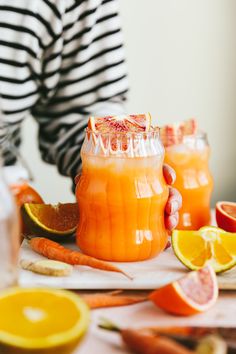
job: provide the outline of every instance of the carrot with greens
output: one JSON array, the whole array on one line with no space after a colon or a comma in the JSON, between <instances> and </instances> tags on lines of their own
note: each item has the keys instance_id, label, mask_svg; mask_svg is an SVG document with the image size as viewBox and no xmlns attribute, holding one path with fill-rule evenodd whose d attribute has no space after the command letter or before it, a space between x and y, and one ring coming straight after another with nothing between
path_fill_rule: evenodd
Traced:
<instances>
[{"instance_id":1,"label":"carrot with greens","mask_svg":"<svg viewBox=\"0 0 236 354\"><path fill-rule=\"evenodd\" d=\"M186 348L182 345L178 343L171 339L167 338L163 336L159 336L148 333L144 331L131 329L130 328L122 329L118 327L111 322L104 319L99 326L100 328L113 331L120 333L121 336L124 343L133 353L140 354L194 354L194 352Z\"/></svg>"},{"instance_id":2,"label":"carrot with greens","mask_svg":"<svg viewBox=\"0 0 236 354\"><path fill-rule=\"evenodd\" d=\"M43 237L36 237L28 240L30 247L36 252L50 259L59 261L67 263L73 265L80 265L87 266L105 271L109 271L121 273L127 277L127 278L132 279L129 275L117 267L107 262L99 260L93 257L86 255L82 254L81 252L72 250L64 247L58 243Z\"/></svg>"},{"instance_id":3,"label":"carrot with greens","mask_svg":"<svg viewBox=\"0 0 236 354\"><path fill-rule=\"evenodd\" d=\"M102 293L82 294L78 294L81 296L91 309L93 309L107 307L121 306L125 306L142 302L147 300L147 296L137 295L130 295L130 296L119 294L123 292L118 290L119 291L114 291L106 293Z\"/></svg>"}]
</instances>

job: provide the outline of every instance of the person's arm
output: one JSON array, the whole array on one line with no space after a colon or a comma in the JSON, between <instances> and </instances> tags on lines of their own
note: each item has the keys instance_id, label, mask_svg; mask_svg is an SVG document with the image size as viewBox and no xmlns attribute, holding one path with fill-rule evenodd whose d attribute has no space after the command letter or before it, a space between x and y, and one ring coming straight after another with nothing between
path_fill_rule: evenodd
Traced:
<instances>
[{"instance_id":1,"label":"person's arm","mask_svg":"<svg viewBox=\"0 0 236 354\"><path fill-rule=\"evenodd\" d=\"M57 39L45 50L43 63L41 99L31 112L39 124L39 145L43 159L49 163L56 164L60 173L74 178L81 168L80 150L84 137L84 132L90 115L118 114L124 112L124 103L128 89L126 68L117 0L103 0L95 2L100 5L95 7L94 1L79 1L63 2L67 6L56 20L55 26L61 26L61 37Z\"/></svg>"}]
</instances>

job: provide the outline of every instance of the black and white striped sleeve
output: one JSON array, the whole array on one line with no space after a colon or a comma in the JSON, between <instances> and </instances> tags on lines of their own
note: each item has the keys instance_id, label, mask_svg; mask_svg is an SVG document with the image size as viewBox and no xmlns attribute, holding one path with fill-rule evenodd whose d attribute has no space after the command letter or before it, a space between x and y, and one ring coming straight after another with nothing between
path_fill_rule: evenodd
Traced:
<instances>
[{"instance_id":1,"label":"black and white striped sleeve","mask_svg":"<svg viewBox=\"0 0 236 354\"><path fill-rule=\"evenodd\" d=\"M45 52L43 64L43 85L41 99L32 111L39 124L39 146L44 160L57 165L60 173L73 177L77 174L81 166L80 151L84 136L84 132L90 114L117 114L124 111L123 105L126 98L127 88L127 81L126 66L124 57L123 42L117 4L117 0L97 0L95 1L72 1L67 6L61 19L61 35Z\"/></svg>"},{"instance_id":2,"label":"black and white striped sleeve","mask_svg":"<svg viewBox=\"0 0 236 354\"><path fill-rule=\"evenodd\" d=\"M42 157L46 162L57 165L59 172L64 175L74 177L81 166L80 150L84 137L84 129L90 114L117 114L123 112L128 89L126 68L120 20L118 9L118 0L0 0L0 83L1 103L5 121L11 126L11 132L10 138L17 147L20 143L20 126L24 118L31 114L37 120L39 127L39 146ZM10 151L4 155L9 164L13 161Z\"/></svg>"}]
</instances>

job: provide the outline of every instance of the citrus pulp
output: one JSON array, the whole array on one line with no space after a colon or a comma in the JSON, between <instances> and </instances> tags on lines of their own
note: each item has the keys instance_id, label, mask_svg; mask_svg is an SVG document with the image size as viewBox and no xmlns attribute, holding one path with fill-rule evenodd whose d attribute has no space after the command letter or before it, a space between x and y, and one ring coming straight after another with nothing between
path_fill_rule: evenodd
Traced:
<instances>
[{"instance_id":1,"label":"citrus pulp","mask_svg":"<svg viewBox=\"0 0 236 354\"><path fill-rule=\"evenodd\" d=\"M191 315L205 311L214 305L218 296L218 287L215 273L212 267L208 266L197 271L190 272L185 276L180 279L152 292L148 298L165 311L178 315Z\"/></svg>"},{"instance_id":2,"label":"citrus pulp","mask_svg":"<svg viewBox=\"0 0 236 354\"><path fill-rule=\"evenodd\" d=\"M89 310L87 306L81 298L71 292L63 290L44 289L30 288L26 289L20 288L14 288L5 290L0 293L0 352L6 354L68 354L73 352L88 328L89 322Z\"/></svg>"},{"instance_id":3,"label":"citrus pulp","mask_svg":"<svg viewBox=\"0 0 236 354\"><path fill-rule=\"evenodd\" d=\"M79 218L79 214L78 207L77 203L66 203L64 204L60 203L56 205L46 204L42 204L26 203L21 207L21 212L24 222L27 226L31 234L37 236L46 237L52 239L62 240L67 238L75 233Z\"/></svg>"},{"instance_id":4,"label":"citrus pulp","mask_svg":"<svg viewBox=\"0 0 236 354\"><path fill-rule=\"evenodd\" d=\"M172 234L172 244L175 254L184 265L190 269L195 270L202 268L207 264L210 264L217 273L225 271L235 266L236 264L236 233L229 233L217 227L208 226L200 228L198 231L175 230Z\"/></svg>"}]
</instances>

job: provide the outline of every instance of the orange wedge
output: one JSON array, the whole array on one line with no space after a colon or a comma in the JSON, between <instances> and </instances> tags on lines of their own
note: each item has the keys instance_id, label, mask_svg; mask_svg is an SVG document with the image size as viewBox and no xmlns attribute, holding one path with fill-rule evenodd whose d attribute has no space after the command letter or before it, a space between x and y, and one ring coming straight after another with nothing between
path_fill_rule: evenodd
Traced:
<instances>
[{"instance_id":1,"label":"orange wedge","mask_svg":"<svg viewBox=\"0 0 236 354\"><path fill-rule=\"evenodd\" d=\"M79 215L78 207L77 203L66 203L64 204L60 203L56 205L46 204L24 203L21 209L21 213L25 224L32 235L50 238L60 240L65 239L74 234L78 225Z\"/></svg>"},{"instance_id":2,"label":"orange wedge","mask_svg":"<svg viewBox=\"0 0 236 354\"><path fill-rule=\"evenodd\" d=\"M217 273L225 271L235 266L236 264L236 233L229 233L219 228L208 226L202 228L197 231L191 231L175 230L172 234L172 244L175 254L182 263L191 270L196 270L201 268L208 264L210 264Z\"/></svg>"},{"instance_id":3,"label":"orange wedge","mask_svg":"<svg viewBox=\"0 0 236 354\"><path fill-rule=\"evenodd\" d=\"M214 305L218 296L218 287L215 273L212 267L208 266L197 271L190 272L186 276L163 287L154 291L149 295L149 299L162 309L170 313L178 315L191 315L206 311Z\"/></svg>"}]
</instances>

